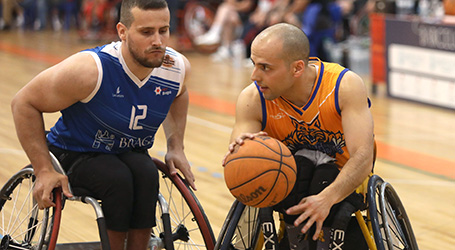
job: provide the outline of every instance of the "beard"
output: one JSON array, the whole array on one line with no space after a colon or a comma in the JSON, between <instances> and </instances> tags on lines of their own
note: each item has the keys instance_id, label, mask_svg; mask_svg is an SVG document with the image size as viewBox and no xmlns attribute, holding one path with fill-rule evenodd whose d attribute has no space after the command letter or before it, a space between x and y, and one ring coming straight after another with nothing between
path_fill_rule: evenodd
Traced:
<instances>
[{"instance_id":1,"label":"beard","mask_svg":"<svg viewBox=\"0 0 455 250\"><path fill-rule=\"evenodd\" d=\"M163 56L159 58L148 58L145 56L140 54L138 51L133 49L134 48L135 48L134 44L130 43L129 42L128 47L130 52L133 58L141 65L148 68L156 68L161 66L163 62L165 54L165 48L159 47L153 47L145 51L145 55L151 51L155 50L159 50L163 51Z\"/></svg>"}]
</instances>

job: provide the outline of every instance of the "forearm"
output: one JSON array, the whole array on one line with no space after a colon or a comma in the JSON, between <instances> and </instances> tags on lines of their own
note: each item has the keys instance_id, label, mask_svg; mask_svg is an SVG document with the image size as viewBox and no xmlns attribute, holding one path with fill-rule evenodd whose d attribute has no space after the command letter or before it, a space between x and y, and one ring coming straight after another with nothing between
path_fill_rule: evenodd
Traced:
<instances>
[{"instance_id":1,"label":"forearm","mask_svg":"<svg viewBox=\"0 0 455 250\"><path fill-rule=\"evenodd\" d=\"M44 170L51 170L52 167L45 137L44 124L42 113L30 104L16 97L11 104L12 112L18 138L34 169L36 174Z\"/></svg>"},{"instance_id":2,"label":"forearm","mask_svg":"<svg viewBox=\"0 0 455 250\"><path fill-rule=\"evenodd\" d=\"M163 126L166 136L168 150L179 149L183 150L184 145L183 144L184 134L186 126L187 117L188 111L188 104L189 100L188 93L185 89L185 91L175 99L165 120Z\"/></svg>"},{"instance_id":3,"label":"forearm","mask_svg":"<svg viewBox=\"0 0 455 250\"><path fill-rule=\"evenodd\" d=\"M355 154L351 155L350 159L345 164L337 177L334 182L321 192L321 195L328 197L332 200L332 204L335 204L343 200L353 192L357 187L361 185L363 181L367 178L368 174L372 171L373 157L372 150L368 147L363 148L359 148Z\"/></svg>"}]
</instances>

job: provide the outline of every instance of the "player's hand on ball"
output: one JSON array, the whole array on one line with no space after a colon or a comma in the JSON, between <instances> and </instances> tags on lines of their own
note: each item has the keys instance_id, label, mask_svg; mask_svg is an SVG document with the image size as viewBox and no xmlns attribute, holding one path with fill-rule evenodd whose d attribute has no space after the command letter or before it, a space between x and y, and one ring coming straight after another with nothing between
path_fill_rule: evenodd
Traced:
<instances>
[{"instance_id":1,"label":"player's hand on ball","mask_svg":"<svg viewBox=\"0 0 455 250\"><path fill-rule=\"evenodd\" d=\"M263 131L261 131L257 133L243 133L238 137L229 145L228 150L228 151L223 158L222 163L223 166L225 166L227 157L230 153L234 152L236 146L239 145L241 145L240 146L244 144L244 140L249 139L253 139L257 136L265 136L269 135L265 132Z\"/></svg>"},{"instance_id":2,"label":"player's hand on ball","mask_svg":"<svg viewBox=\"0 0 455 250\"><path fill-rule=\"evenodd\" d=\"M267 136L258 135L251 139L246 139L242 146L236 146L234 151L226 156L224 170L224 175L226 186L234 197L245 205L261 208L274 206L283 200L290 193L294 186L297 174L297 169L295 160L291 152L287 146L277 139Z\"/></svg>"}]
</instances>

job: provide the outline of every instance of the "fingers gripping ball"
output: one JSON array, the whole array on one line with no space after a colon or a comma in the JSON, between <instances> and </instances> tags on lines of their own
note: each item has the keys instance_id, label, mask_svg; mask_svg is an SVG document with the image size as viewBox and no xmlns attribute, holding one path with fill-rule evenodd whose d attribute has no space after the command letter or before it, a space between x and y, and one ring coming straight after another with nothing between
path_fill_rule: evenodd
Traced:
<instances>
[{"instance_id":1,"label":"fingers gripping ball","mask_svg":"<svg viewBox=\"0 0 455 250\"><path fill-rule=\"evenodd\" d=\"M295 184L297 171L295 161L289 149L281 142L273 138L266 136L258 136L251 140L245 140L243 146L236 146L235 151L227 156L224 170L225 182L231 193L235 198L246 205L256 207L270 207L282 201L290 192Z\"/></svg>"}]
</instances>

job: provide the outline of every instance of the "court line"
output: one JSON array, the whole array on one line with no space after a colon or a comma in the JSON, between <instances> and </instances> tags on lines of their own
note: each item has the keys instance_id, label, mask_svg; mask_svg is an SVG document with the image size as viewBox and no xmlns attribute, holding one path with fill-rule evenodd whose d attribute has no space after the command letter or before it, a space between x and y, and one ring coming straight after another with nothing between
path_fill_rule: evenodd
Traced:
<instances>
[{"instance_id":1,"label":"court line","mask_svg":"<svg viewBox=\"0 0 455 250\"><path fill-rule=\"evenodd\" d=\"M397 184L413 185L422 186L428 186L433 187L437 186L444 187L450 187L455 188L455 182L449 180L447 181L435 180L415 179L395 179L387 178L387 182L391 183L395 186Z\"/></svg>"},{"instance_id":2,"label":"court line","mask_svg":"<svg viewBox=\"0 0 455 250\"><path fill-rule=\"evenodd\" d=\"M15 149L4 148L0 148L0 154L8 154L21 155L25 155L25 152L23 150Z\"/></svg>"},{"instance_id":3,"label":"court line","mask_svg":"<svg viewBox=\"0 0 455 250\"><path fill-rule=\"evenodd\" d=\"M45 53L35 50L13 45L8 43L0 42L0 51L3 51L12 54L22 56L28 59L30 59L34 61L47 63L51 65L53 65L58 63L64 59L58 56L55 56L51 54Z\"/></svg>"},{"instance_id":4,"label":"court line","mask_svg":"<svg viewBox=\"0 0 455 250\"><path fill-rule=\"evenodd\" d=\"M189 115L187 117L188 121L192 122L199 125L207 127L212 129L217 130L221 132L224 132L230 135L232 131L232 128L227 126L222 125L208 120L199 118Z\"/></svg>"},{"instance_id":5,"label":"court line","mask_svg":"<svg viewBox=\"0 0 455 250\"><path fill-rule=\"evenodd\" d=\"M455 179L455 162L408 150L378 141L378 157L383 159L434 174L444 176L450 179ZM232 102L222 100L207 96L203 94L192 91L190 91L190 104L223 114L230 115L235 115L235 104ZM64 58L50 54L31 49L25 48L8 43L0 42L0 50L10 54L19 55L32 60L40 62L44 62L53 65L63 60Z\"/></svg>"},{"instance_id":6,"label":"court line","mask_svg":"<svg viewBox=\"0 0 455 250\"><path fill-rule=\"evenodd\" d=\"M229 102L214 98L192 91L190 91L189 94L190 99L190 103L199 107L205 108L222 114L227 114L233 116L235 115L235 103Z\"/></svg>"}]
</instances>

